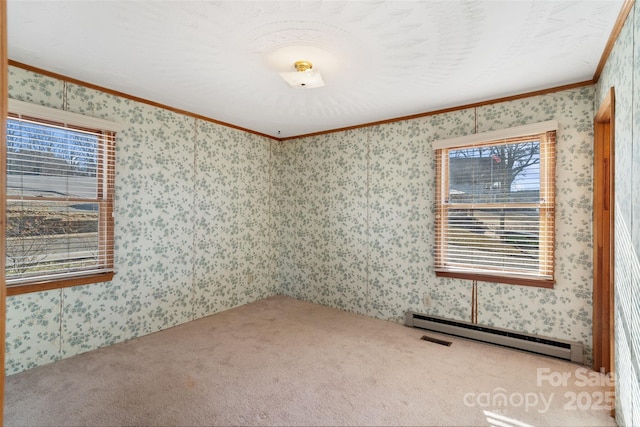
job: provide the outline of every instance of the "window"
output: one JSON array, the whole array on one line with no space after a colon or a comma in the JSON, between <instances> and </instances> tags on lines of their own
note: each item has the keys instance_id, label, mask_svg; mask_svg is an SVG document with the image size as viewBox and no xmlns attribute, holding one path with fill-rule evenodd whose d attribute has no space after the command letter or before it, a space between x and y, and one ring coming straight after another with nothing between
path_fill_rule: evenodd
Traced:
<instances>
[{"instance_id":1,"label":"window","mask_svg":"<svg viewBox=\"0 0 640 427\"><path fill-rule=\"evenodd\" d=\"M546 122L534 125L436 142L437 185L436 198L436 275L441 276L545 287L552 287L554 282L554 231L556 122Z\"/></svg>"},{"instance_id":2,"label":"window","mask_svg":"<svg viewBox=\"0 0 640 427\"><path fill-rule=\"evenodd\" d=\"M113 276L113 221L115 126L110 122L26 103L10 100L7 124L7 136L6 263L6 278L8 295L111 280Z\"/></svg>"}]
</instances>

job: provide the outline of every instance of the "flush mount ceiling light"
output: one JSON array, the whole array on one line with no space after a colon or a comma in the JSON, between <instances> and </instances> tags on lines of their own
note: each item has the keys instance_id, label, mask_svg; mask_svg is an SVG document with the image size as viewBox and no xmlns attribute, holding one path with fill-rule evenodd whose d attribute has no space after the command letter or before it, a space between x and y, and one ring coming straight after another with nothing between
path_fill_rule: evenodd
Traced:
<instances>
[{"instance_id":1,"label":"flush mount ceiling light","mask_svg":"<svg viewBox=\"0 0 640 427\"><path fill-rule=\"evenodd\" d=\"M297 88L304 88L308 89L321 87L325 85L325 84L318 70L313 70L313 66L311 62L304 60L299 60L294 63L295 72L282 72L280 74L290 87Z\"/></svg>"}]
</instances>

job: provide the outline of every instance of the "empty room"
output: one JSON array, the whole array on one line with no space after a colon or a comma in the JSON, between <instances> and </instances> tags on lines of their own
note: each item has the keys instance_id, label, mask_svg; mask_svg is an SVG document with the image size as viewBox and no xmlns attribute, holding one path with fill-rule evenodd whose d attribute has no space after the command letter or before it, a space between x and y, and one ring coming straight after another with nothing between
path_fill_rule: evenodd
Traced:
<instances>
[{"instance_id":1,"label":"empty room","mask_svg":"<svg viewBox=\"0 0 640 427\"><path fill-rule=\"evenodd\" d=\"M522 0L418 1L9 1L0 3L2 204L4 281L0 295L0 334L4 339L1 419L8 426L69 425L365 425L640 426L640 141L640 10L633 0L553 1Z\"/></svg>"}]
</instances>

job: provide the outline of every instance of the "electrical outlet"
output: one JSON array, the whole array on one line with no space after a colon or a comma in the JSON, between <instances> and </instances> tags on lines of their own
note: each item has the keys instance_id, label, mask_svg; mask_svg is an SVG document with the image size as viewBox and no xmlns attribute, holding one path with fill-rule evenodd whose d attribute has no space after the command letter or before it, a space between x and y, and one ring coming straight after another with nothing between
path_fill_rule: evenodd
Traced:
<instances>
[{"instance_id":1,"label":"electrical outlet","mask_svg":"<svg viewBox=\"0 0 640 427\"><path fill-rule=\"evenodd\" d=\"M254 277L253 273L248 273L246 277L246 281L248 285L249 284L253 283L254 279Z\"/></svg>"},{"instance_id":2,"label":"electrical outlet","mask_svg":"<svg viewBox=\"0 0 640 427\"><path fill-rule=\"evenodd\" d=\"M431 297L429 294L425 293L423 296L423 303L424 307L430 307L432 303Z\"/></svg>"}]
</instances>

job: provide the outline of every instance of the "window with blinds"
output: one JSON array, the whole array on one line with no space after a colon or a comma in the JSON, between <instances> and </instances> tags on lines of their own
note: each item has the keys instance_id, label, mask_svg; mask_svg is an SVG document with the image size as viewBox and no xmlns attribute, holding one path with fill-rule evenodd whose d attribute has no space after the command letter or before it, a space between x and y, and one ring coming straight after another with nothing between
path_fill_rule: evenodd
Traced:
<instances>
[{"instance_id":1,"label":"window with blinds","mask_svg":"<svg viewBox=\"0 0 640 427\"><path fill-rule=\"evenodd\" d=\"M437 184L436 205L436 274L442 276L546 287L552 287L554 282L554 264L555 148L557 124L547 122L538 126L513 129L436 142Z\"/></svg>"},{"instance_id":2,"label":"window with blinds","mask_svg":"<svg viewBox=\"0 0 640 427\"><path fill-rule=\"evenodd\" d=\"M7 127L6 274L6 281L9 290L27 286L32 290L49 289L110 280L113 275L113 214L115 151L115 135L113 123L107 122L100 129L94 126L103 124L101 120L10 100Z\"/></svg>"}]
</instances>

